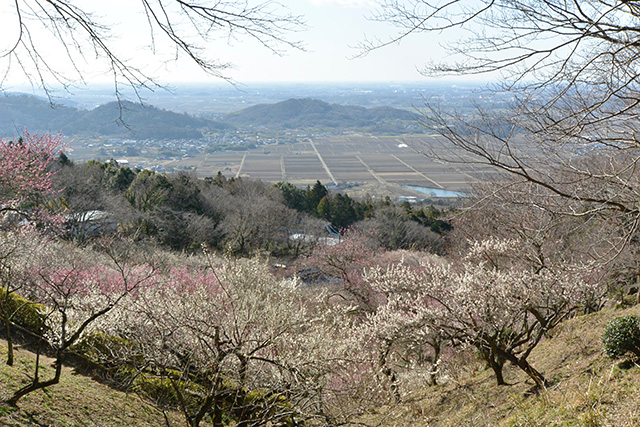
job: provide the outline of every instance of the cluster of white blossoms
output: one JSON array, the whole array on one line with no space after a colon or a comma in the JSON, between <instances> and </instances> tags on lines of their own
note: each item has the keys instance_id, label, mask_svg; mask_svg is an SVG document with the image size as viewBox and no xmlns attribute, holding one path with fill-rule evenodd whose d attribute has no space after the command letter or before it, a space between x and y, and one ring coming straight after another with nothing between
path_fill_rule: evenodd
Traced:
<instances>
[{"instance_id":1,"label":"cluster of white blossoms","mask_svg":"<svg viewBox=\"0 0 640 427\"><path fill-rule=\"evenodd\" d=\"M471 244L468 255L456 262L433 258L421 260L420 265L394 264L369 270L364 278L372 288L385 295L385 303L367 318L363 329L363 335L378 342L377 348L386 347L388 362L397 365L399 359L415 363L416 353L411 356L411 347L419 344L440 355L445 341L449 347L470 344L489 352L497 346L498 353L486 356L502 360L511 357L514 363L519 360L525 367L526 357L548 330L581 308L603 300L605 289L599 281L588 279L594 267L589 264L558 264L537 270L529 267L515 255L523 252L522 243L516 240L489 239ZM437 357L422 358L432 365L438 362Z\"/></svg>"}]
</instances>

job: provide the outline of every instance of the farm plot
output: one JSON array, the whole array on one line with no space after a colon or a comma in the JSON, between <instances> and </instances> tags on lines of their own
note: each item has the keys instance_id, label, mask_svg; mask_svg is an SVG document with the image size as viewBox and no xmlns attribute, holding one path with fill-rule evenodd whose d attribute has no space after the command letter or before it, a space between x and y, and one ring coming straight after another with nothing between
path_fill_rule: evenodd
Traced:
<instances>
[{"instance_id":1,"label":"farm plot","mask_svg":"<svg viewBox=\"0 0 640 427\"><path fill-rule=\"evenodd\" d=\"M360 156L353 154L338 154L336 155L324 155L323 157L329 169L338 182L365 182L370 181L374 178L368 171L367 167L359 160Z\"/></svg>"},{"instance_id":2,"label":"farm plot","mask_svg":"<svg viewBox=\"0 0 640 427\"><path fill-rule=\"evenodd\" d=\"M452 165L443 163L416 152L411 146L424 145L434 141L436 137L420 136L379 136L354 134L312 138L300 138L297 142L284 145L266 145L244 152L223 152L211 154L198 162L196 170L199 176L215 175L219 169L226 177L245 176L270 182L287 181L297 185L309 185L319 180L326 185L334 181L341 187L356 192L364 189L399 195L415 195L404 187L408 185L464 192L477 177L476 170L467 165Z\"/></svg>"},{"instance_id":3,"label":"farm plot","mask_svg":"<svg viewBox=\"0 0 640 427\"><path fill-rule=\"evenodd\" d=\"M252 152L246 154L242 167L236 174L241 177L244 176L256 179L261 179L267 181L280 181L282 178L281 165L280 161L281 157L279 156L268 154Z\"/></svg>"},{"instance_id":4,"label":"farm plot","mask_svg":"<svg viewBox=\"0 0 640 427\"><path fill-rule=\"evenodd\" d=\"M236 175L239 168L246 153L233 151L231 152L212 153L198 159L201 159L196 165L196 171L199 177L214 176L220 171L225 177L232 177Z\"/></svg>"},{"instance_id":5,"label":"farm plot","mask_svg":"<svg viewBox=\"0 0 640 427\"><path fill-rule=\"evenodd\" d=\"M295 184L305 184L314 183L317 179L323 182L327 182L331 179L327 175L320 161L315 153L309 152L310 153L299 154L291 156L285 158L284 162L286 175L286 180Z\"/></svg>"}]
</instances>

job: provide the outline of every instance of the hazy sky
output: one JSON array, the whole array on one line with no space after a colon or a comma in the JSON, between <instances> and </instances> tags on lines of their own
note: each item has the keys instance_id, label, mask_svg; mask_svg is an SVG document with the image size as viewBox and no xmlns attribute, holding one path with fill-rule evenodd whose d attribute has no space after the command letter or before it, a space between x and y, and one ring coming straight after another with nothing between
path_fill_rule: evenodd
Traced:
<instances>
[{"instance_id":1,"label":"hazy sky","mask_svg":"<svg viewBox=\"0 0 640 427\"><path fill-rule=\"evenodd\" d=\"M306 51L287 50L283 56L277 56L254 41L243 39L229 41L224 37L206 48L210 57L234 64L234 68L224 73L238 82L361 81L415 81L428 80L417 71L430 61L442 58L444 53L438 38L433 35L409 38L400 43L374 51L362 58L352 58L360 52L355 46L365 39L385 39L394 33L394 28L385 23L374 22L366 18L372 15L375 2L371 0L279 0L292 14L301 15L307 24L308 30L290 34L290 39L302 41ZM144 67L147 72L165 82L206 81L209 77L186 60L161 62L144 46L149 44L149 29L145 27L139 1L127 0L94 1L78 0L77 5L95 8L97 18L111 28L112 34L120 36L113 39L114 45L121 56L134 60L136 64ZM85 64L80 64L85 79L89 81L109 80L110 76L104 76L104 68L89 56ZM0 22L6 34L10 34L12 14L2 10L0 5ZM11 37L3 36L0 40L0 48L5 49L12 44ZM13 72L8 79L9 83L21 81L20 73ZM56 52L52 44L48 51ZM45 35L45 43L52 38ZM165 52L168 58L172 54ZM58 65L57 59L52 62Z\"/></svg>"},{"instance_id":2,"label":"hazy sky","mask_svg":"<svg viewBox=\"0 0 640 427\"><path fill-rule=\"evenodd\" d=\"M417 70L433 57L440 57L444 53L437 43L425 37L405 40L401 43L370 53L364 57L354 58L361 52L356 46L366 38L372 39L377 37L384 39L394 33L394 28L387 24L372 21L366 18L372 15L373 2L365 0L286 0L282 3L287 5L292 12L303 16L308 26L308 30L296 34L306 46L306 52L290 51L283 57L275 56L269 52L256 46L250 50L238 45L238 49L226 50L228 56L238 66L233 75L242 80L313 81L400 81L425 79Z\"/></svg>"}]
</instances>

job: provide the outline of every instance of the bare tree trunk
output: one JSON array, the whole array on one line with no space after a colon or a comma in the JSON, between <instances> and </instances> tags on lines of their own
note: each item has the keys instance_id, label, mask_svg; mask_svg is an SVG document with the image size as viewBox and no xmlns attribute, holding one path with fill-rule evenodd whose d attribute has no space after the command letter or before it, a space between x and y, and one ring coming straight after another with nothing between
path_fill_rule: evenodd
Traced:
<instances>
[{"instance_id":1,"label":"bare tree trunk","mask_svg":"<svg viewBox=\"0 0 640 427\"><path fill-rule=\"evenodd\" d=\"M543 375L529 364L529 362L523 357L519 358L515 355L509 352L499 349L505 359L517 366L529 376L535 383L537 388L543 389L547 386L547 382Z\"/></svg>"},{"instance_id":2,"label":"bare tree trunk","mask_svg":"<svg viewBox=\"0 0 640 427\"><path fill-rule=\"evenodd\" d=\"M519 362L517 365L521 369L533 380L538 388L543 389L547 386L547 382L543 375L535 369L525 360L519 360Z\"/></svg>"},{"instance_id":3,"label":"bare tree trunk","mask_svg":"<svg viewBox=\"0 0 640 427\"><path fill-rule=\"evenodd\" d=\"M436 368L438 364L440 357L441 349L441 345L436 338L431 344L434 351L433 362L432 367L429 373L429 380L432 386L436 386L437 384Z\"/></svg>"},{"instance_id":4,"label":"bare tree trunk","mask_svg":"<svg viewBox=\"0 0 640 427\"><path fill-rule=\"evenodd\" d=\"M497 385L507 385L504 379L503 374L503 365L501 365L493 361L492 360L489 364L494 373L497 383Z\"/></svg>"},{"instance_id":5,"label":"bare tree trunk","mask_svg":"<svg viewBox=\"0 0 640 427\"><path fill-rule=\"evenodd\" d=\"M55 374L53 378L49 380L41 382L38 379L36 375L31 383L15 392L13 396L9 399L8 399L6 403L11 406L16 407L19 399L28 394L37 390L45 388L52 385L58 384L61 376L63 354L58 353L55 363Z\"/></svg>"},{"instance_id":6,"label":"bare tree trunk","mask_svg":"<svg viewBox=\"0 0 640 427\"><path fill-rule=\"evenodd\" d=\"M485 360L489 366L493 371L498 385L507 385L504 379L503 372L504 360L497 354L489 349L480 349L480 352Z\"/></svg>"},{"instance_id":7,"label":"bare tree trunk","mask_svg":"<svg viewBox=\"0 0 640 427\"><path fill-rule=\"evenodd\" d=\"M12 334L11 327L11 323L5 307L3 311L3 321L5 325L5 332L7 343L7 357L6 364L9 366L13 366L14 362L14 350Z\"/></svg>"},{"instance_id":8,"label":"bare tree trunk","mask_svg":"<svg viewBox=\"0 0 640 427\"><path fill-rule=\"evenodd\" d=\"M387 362L387 358L391 349L392 342L388 341L387 340L385 349L381 352L379 362L379 367L381 371L388 379L390 383L390 388L396 402L397 403L401 403L401 396L399 392L396 375L394 371L388 366Z\"/></svg>"},{"instance_id":9,"label":"bare tree trunk","mask_svg":"<svg viewBox=\"0 0 640 427\"><path fill-rule=\"evenodd\" d=\"M500 349L495 340L492 336L485 335L480 342L476 343L476 347L479 351L482 357L493 371L498 385L507 385L504 380L503 371L503 367L507 358L505 357L506 353L504 350Z\"/></svg>"},{"instance_id":10,"label":"bare tree trunk","mask_svg":"<svg viewBox=\"0 0 640 427\"><path fill-rule=\"evenodd\" d=\"M0 308L2 311L2 320L5 325L5 332L7 343L7 359L6 364L9 366L13 366L14 362L14 350L12 333L11 328L11 323L9 311L11 292L7 286L4 290L2 305Z\"/></svg>"},{"instance_id":11,"label":"bare tree trunk","mask_svg":"<svg viewBox=\"0 0 640 427\"><path fill-rule=\"evenodd\" d=\"M216 398L213 405L213 413L212 417L213 427L224 427L224 425L222 419L222 409L220 403L220 399Z\"/></svg>"},{"instance_id":12,"label":"bare tree trunk","mask_svg":"<svg viewBox=\"0 0 640 427\"><path fill-rule=\"evenodd\" d=\"M10 330L10 324L7 324L7 359L6 363L9 367L14 365L14 349L12 336Z\"/></svg>"}]
</instances>

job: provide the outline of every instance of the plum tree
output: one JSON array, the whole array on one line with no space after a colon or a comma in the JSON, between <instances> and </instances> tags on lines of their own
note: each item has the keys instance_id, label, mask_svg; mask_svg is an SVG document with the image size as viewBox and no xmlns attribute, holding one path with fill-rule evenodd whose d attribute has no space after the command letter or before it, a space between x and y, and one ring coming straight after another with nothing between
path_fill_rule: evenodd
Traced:
<instances>
[{"instance_id":1,"label":"plum tree","mask_svg":"<svg viewBox=\"0 0 640 427\"><path fill-rule=\"evenodd\" d=\"M327 340L328 327L334 327L332 334L341 335L340 321L328 321L333 317L326 308L323 295L307 297L297 289L295 282L277 279L269 272L266 264L258 259L216 260L209 256L188 265L170 268L167 272L158 276L155 284L128 296L127 301L110 314L119 320L106 322L104 332L132 342L131 353L120 354L116 363L131 365L150 382L155 381L166 385L174 398L159 402L161 409L174 406L182 412L188 425L195 427L210 418L214 426L222 426L223 413L243 425L283 422L293 423L296 418L318 417L326 411L324 402L327 379L348 357L338 339Z\"/></svg>"},{"instance_id":2,"label":"plum tree","mask_svg":"<svg viewBox=\"0 0 640 427\"><path fill-rule=\"evenodd\" d=\"M38 352L33 375L26 385L15 392L6 402L14 407L22 397L33 392L59 383L63 364L72 346L81 342L96 327L100 320L118 305L122 299L148 282L154 275L154 265L147 262L137 262L131 253L130 245L121 245L114 241L109 242L100 251L90 252L76 247L69 242L50 242L42 247L37 262L23 291L38 306L45 324L43 330L31 332L38 334L38 338L46 340L54 354L54 374L52 378L45 380L40 379L39 356Z\"/></svg>"},{"instance_id":3,"label":"plum tree","mask_svg":"<svg viewBox=\"0 0 640 427\"><path fill-rule=\"evenodd\" d=\"M424 335L442 336L455 344L469 343L475 347L493 370L499 385L506 384L502 371L506 361L515 364L532 379L538 387L545 387L545 378L528 361L528 357L547 332L573 313L592 298L593 293L604 294L601 283L587 281L593 267L588 264L558 264L535 271L510 256L512 252L519 250L519 241L490 239L472 245L467 255L455 263L437 259L424 261L417 267L401 263L371 270L365 278L373 289L387 295L387 303L370 318L370 322L383 324L389 330L412 327ZM388 311L396 312L394 316L389 316Z\"/></svg>"},{"instance_id":4,"label":"plum tree","mask_svg":"<svg viewBox=\"0 0 640 427\"><path fill-rule=\"evenodd\" d=\"M52 179L56 172L52 164L57 156L62 153L66 146L63 142L61 135L53 136L48 134L34 135L25 130L23 136L16 140L8 139L0 139L0 211L8 219L7 214L12 213L20 219L26 219L35 223L44 223L48 220L55 222L61 218L50 215L43 207L47 196L54 194Z\"/></svg>"}]
</instances>

